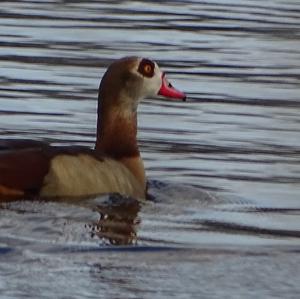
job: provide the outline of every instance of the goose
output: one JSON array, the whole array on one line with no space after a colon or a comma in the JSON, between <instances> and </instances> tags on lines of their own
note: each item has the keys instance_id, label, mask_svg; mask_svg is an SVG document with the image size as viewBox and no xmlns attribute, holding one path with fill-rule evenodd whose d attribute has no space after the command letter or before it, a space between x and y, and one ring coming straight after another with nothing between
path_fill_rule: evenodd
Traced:
<instances>
[{"instance_id":1,"label":"goose","mask_svg":"<svg viewBox=\"0 0 300 299\"><path fill-rule=\"evenodd\" d=\"M141 157L137 141L137 112L138 104L144 97L162 97L185 101L186 95L172 86L167 79L165 73L161 71L157 63L147 58L137 57L125 57L115 61L109 66L100 83L98 97L98 110L97 129L95 147L91 148L82 146L54 146L41 141L27 140L0 140L0 199L33 197L44 198L78 197L102 194L117 193L124 196L146 199L146 176L143 161Z\"/></svg>"}]
</instances>

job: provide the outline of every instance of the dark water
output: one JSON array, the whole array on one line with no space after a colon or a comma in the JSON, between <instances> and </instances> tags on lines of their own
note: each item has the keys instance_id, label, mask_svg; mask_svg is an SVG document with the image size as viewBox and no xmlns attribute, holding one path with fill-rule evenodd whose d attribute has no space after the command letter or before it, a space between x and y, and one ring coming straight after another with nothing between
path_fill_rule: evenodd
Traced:
<instances>
[{"instance_id":1,"label":"dark water","mask_svg":"<svg viewBox=\"0 0 300 299\"><path fill-rule=\"evenodd\" d=\"M114 197L93 198L80 203L38 202L16 202L3 205L0 211L0 298L276 298L299 298L300 201L300 2L295 0L246 1L66 1L44 1L3 1L0 10L0 138L30 138L54 143L94 145L97 91L100 78L108 64L116 58L132 54L154 58L167 73L177 87L187 92L189 99L187 103L162 102L151 99L144 101L139 108L139 139L154 200L143 204Z\"/></svg>"}]
</instances>

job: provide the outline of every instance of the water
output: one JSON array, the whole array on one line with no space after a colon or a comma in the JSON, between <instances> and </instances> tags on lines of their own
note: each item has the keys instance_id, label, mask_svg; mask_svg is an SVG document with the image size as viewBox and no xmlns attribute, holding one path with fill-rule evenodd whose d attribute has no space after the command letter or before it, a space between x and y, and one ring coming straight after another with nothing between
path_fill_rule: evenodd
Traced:
<instances>
[{"instance_id":1,"label":"water","mask_svg":"<svg viewBox=\"0 0 300 299\"><path fill-rule=\"evenodd\" d=\"M154 58L168 74L174 85L188 93L188 103L178 103L148 99L139 106L139 138L153 200L143 204L118 198L99 197L73 203L24 201L5 204L0 211L0 298L164 298L299 298L300 178L300 17L300 2L295 0L193 1L66 1L44 1L4 1L0 11L0 104L0 139L25 138L50 141L54 144L77 144L92 146L95 138L96 102L99 81L109 63L117 58L131 54Z\"/></svg>"}]
</instances>

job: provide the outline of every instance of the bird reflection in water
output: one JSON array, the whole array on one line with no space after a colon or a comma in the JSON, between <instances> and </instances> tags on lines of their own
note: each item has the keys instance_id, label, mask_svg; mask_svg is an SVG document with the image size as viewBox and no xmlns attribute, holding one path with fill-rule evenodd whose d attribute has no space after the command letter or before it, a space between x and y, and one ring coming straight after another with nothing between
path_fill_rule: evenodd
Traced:
<instances>
[{"instance_id":1,"label":"bird reflection in water","mask_svg":"<svg viewBox=\"0 0 300 299\"><path fill-rule=\"evenodd\" d=\"M94 210L98 212L100 216L98 221L87 225L90 230L91 237L96 237L100 238L103 242L115 245L131 245L137 243L137 227L140 222L138 215L140 208L140 204L137 200L129 198L125 198L119 195L114 194L109 197L107 201L101 203L94 206Z\"/></svg>"}]
</instances>

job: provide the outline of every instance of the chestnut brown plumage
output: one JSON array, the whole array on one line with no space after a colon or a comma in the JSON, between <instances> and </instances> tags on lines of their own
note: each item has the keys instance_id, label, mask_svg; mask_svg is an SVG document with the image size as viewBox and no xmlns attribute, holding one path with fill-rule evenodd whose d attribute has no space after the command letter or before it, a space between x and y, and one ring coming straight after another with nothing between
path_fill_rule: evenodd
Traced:
<instances>
[{"instance_id":1,"label":"chestnut brown plumage","mask_svg":"<svg viewBox=\"0 0 300 299\"><path fill-rule=\"evenodd\" d=\"M25 196L58 197L82 196L114 192L124 195L145 198L146 188L146 178L142 159L141 159L137 141L137 107L140 100L146 97L154 97L158 95L171 98L185 100L185 95L170 85L156 63L148 59L136 57L126 57L116 61L110 65L103 77L99 88L97 133L95 149L75 146L62 147L49 145L43 142L27 140L0 140L0 199L15 198L21 198Z\"/></svg>"}]
</instances>

